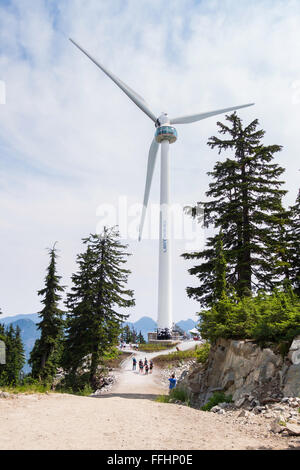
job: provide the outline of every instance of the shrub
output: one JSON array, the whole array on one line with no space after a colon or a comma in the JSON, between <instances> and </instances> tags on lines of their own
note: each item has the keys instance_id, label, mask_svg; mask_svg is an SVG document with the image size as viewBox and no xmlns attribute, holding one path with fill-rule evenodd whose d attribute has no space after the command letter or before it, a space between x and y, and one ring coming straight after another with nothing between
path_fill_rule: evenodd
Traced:
<instances>
[{"instance_id":1,"label":"shrub","mask_svg":"<svg viewBox=\"0 0 300 470\"><path fill-rule=\"evenodd\" d=\"M197 361L199 363L204 363L207 361L210 349L210 343L206 342L198 348L197 345L195 349Z\"/></svg>"},{"instance_id":2,"label":"shrub","mask_svg":"<svg viewBox=\"0 0 300 470\"><path fill-rule=\"evenodd\" d=\"M188 406L190 406L190 401L187 392L183 389L179 387L176 387L170 391L169 395L161 395L156 398L156 401L163 403L168 403L171 401L177 400L184 403Z\"/></svg>"},{"instance_id":3,"label":"shrub","mask_svg":"<svg viewBox=\"0 0 300 470\"><path fill-rule=\"evenodd\" d=\"M158 356L153 359L154 362L159 365L160 364L164 364L170 362L179 362L197 357L196 355L197 353L194 348L193 350L179 351L175 351L171 353Z\"/></svg>"},{"instance_id":4,"label":"shrub","mask_svg":"<svg viewBox=\"0 0 300 470\"><path fill-rule=\"evenodd\" d=\"M206 411L210 411L211 409L212 408L220 403L231 403L232 401L232 396L230 395L226 396L224 392L214 392L205 405L201 407L201 410Z\"/></svg>"},{"instance_id":5,"label":"shrub","mask_svg":"<svg viewBox=\"0 0 300 470\"><path fill-rule=\"evenodd\" d=\"M220 337L231 339L253 339L262 345L268 342L277 344L286 342L290 343L294 337L300 333L300 299L292 293L288 292L275 291L271 294L267 294L263 292L258 293L255 297L246 297L241 299L231 298L224 296L210 310L200 312L201 321L200 330L202 337L213 342Z\"/></svg>"}]
</instances>

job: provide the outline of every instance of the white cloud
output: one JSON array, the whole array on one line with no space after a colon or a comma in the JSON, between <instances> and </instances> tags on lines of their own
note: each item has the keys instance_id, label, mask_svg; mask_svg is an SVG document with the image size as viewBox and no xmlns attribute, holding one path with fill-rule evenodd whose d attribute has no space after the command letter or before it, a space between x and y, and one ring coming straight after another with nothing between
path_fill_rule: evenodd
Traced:
<instances>
[{"instance_id":1,"label":"white cloud","mask_svg":"<svg viewBox=\"0 0 300 470\"><path fill-rule=\"evenodd\" d=\"M59 267L65 284L70 285L70 276L75 267L75 256L81 249L80 238L95 230L98 222L96 212L99 203L117 203L118 196L126 194L132 203L142 202L148 149L153 137L153 125L103 73L67 40L71 35L125 82L143 96L157 114L165 110L174 116L254 101L256 105L239 113L246 122L258 117L262 128L266 130L265 142L283 144L284 148L278 160L287 170L285 176L289 193L285 201L292 204L298 191L298 132L300 104L293 98L297 91L293 86L300 78L298 59L300 22L298 1L225 1L197 2L190 0L155 1L63 0L55 2L36 0L30 9L26 1L13 1L0 7L0 79L6 82L7 104L0 107L0 143L2 162L0 166L1 262L0 303L5 314L33 312L41 307L35 291L41 287L47 260L46 247L58 240L61 255ZM185 205L203 198L208 185L207 173L219 156L206 146L207 139L216 133L215 118L187 126L178 126L179 141L172 147L172 198ZM156 317L157 291L157 245L154 241L130 242L132 275L131 286L135 291L138 306L132 311L134 320L145 314ZM195 282L187 273L188 263L177 257L184 249L183 242L176 242L174 248L174 320L192 316L199 306L185 297L185 287ZM158 168L156 168L150 201L158 202Z\"/></svg>"}]
</instances>

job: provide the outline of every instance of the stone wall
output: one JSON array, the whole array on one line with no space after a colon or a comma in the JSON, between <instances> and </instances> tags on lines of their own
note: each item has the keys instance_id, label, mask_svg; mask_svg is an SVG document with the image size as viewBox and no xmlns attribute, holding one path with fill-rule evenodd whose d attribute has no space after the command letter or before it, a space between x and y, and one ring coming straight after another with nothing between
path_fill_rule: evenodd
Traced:
<instances>
[{"instance_id":1,"label":"stone wall","mask_svg":"<svg viewBox=\"0 0 300 470\"><path fill-rule=\"evenodd\" d=\"M192 404L196 406L203 406L215 391L223 391L228 395L232 395L233 400L237 403L248 395L261 400L275 400L285 396L300 397L300 336L294 339L287 357L283 359L281 355L276 354L269 348L262 349L252 341L246 340L240 341L220 339L211 348L207 362L203 364L198 364L188 371L183 372L178 382L178 387L184 388L188 393Z\"/></svg>"}]
</instances>

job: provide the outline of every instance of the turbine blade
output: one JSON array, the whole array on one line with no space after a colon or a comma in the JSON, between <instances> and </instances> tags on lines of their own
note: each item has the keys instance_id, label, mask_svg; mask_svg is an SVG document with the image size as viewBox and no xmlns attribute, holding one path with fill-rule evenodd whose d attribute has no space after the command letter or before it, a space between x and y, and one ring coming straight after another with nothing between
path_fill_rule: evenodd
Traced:
<instances>
[{"instance_id":1,"label":"turbine blade","mask_svg":"<svg viewBox=\"0 0 300 470\"><path fill-rule=\"evenodd\" d=\"M72 43L80 50L92 61L121 89L139 108L155 122L156 122L157 117L153 114L148 105L143 98L122 81L108 70L101 64L95 59L85 50L71 38L69 38Z\"/></svg>"},{"instance_id":2,"label":"turbine blade","mask_svg":"<svg viewBox=\"0 0 300 470\"><path fill-rule=\"evenodd\" d=\"M222 114L226 112L231 111L250 106L254 105L254 103L249 103L251 104L247 104L231 107L213 111L197 114L185 116L180 117L169 120L171 124L182 124L194 122L210 117L215 115Z\"/></svg>"},{"instance_id":3,"label":"turbine blade","mask_svg":"<svg viewBox=\"0 0 300 470\"><path fill-rule=\"evenodd\" d=\"M143 228L149 196L154 169L157 155L158 151L159 145L154 138L151 144L148 157L147 174L146 178L146 182L144 196L143 207L140 225L139 234L139 241L141 240Z\"/></svg>"}]
</instances>

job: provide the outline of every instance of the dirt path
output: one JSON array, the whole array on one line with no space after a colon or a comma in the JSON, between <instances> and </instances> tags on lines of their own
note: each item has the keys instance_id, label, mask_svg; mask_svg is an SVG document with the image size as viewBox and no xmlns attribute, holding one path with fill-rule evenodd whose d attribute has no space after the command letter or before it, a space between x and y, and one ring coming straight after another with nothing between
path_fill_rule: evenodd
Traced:
<instances>
[{"instance_id":1,"label":"dirt path","mask_svg":"<svg viewBox=\"0 0 300 470\"><path fill-rule=\"evenodd\" d=\"M276 449L287 448L287 443L283 438L273 437L264 437L264 429L258 424L252 429L244 428L223 415L205 412L179 405L154 402L156 394L167 393L160 383L158 371L154 371L153 375L145 376L133 371L130 357L123 365L123 369L118 375L118 381L110 393L96 397L80 397L72 395L52 393L48 395L20 395L16 398L0 399L0 449L67 449L110 449L119 450L123 449L138 450L143 449L158 450L179 449L183 450L212 449L257 449L261 448Z\"/></svg>"}]
</instances>

